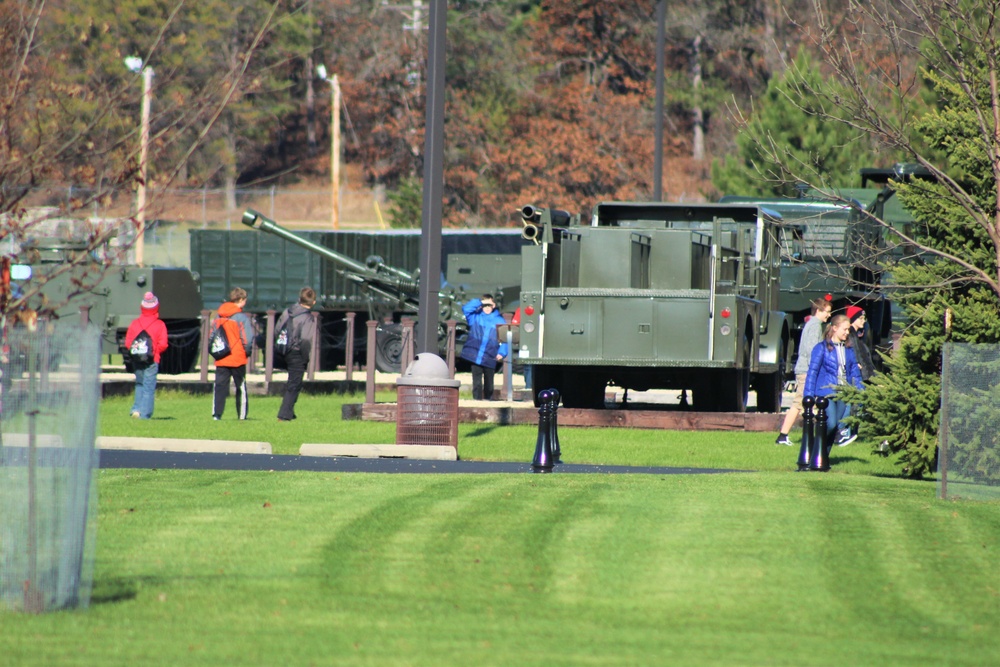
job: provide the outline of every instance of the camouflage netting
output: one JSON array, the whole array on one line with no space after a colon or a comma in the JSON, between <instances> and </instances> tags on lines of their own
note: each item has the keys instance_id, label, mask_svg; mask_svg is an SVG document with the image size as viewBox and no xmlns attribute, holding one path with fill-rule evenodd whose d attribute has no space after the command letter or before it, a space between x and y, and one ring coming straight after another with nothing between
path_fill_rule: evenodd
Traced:
<instances>
[{"instance_id":1,"label":"camouflage netting","mask_svg":"<svg viewBox=\"0 0 1000 667\"><path fill-rule=\"evenodd\" d=\"M0 606L11 610L35 613L59 609L88 606L93 578L94 535L96 528L96 479L93 473L99 464L95 444L100 387L100 331L92 327L84 331L76 322L42 326L35 332L18 326L8 329L3 356L0 401Z\"/></svg>"},{"instance_id":2,"label":"camouflage netting","mask_svg":"<svg viewBox=\"0 0 1000 667\"><path fill-rule=\"evenodd\" d=\"M1000 499L1000 392L1000 344L953 344L949 343L943 347L941 422L939 436L938 484L940 497L959 497L983 499Z\"/></svg>"}]
</instances>

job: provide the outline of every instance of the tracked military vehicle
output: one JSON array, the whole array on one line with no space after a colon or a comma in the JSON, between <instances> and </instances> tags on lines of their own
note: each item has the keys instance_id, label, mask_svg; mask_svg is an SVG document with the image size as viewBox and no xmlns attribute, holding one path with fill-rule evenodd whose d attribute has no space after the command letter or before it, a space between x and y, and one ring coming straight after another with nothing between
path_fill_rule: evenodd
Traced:
<instances>
[{"instance_id":1,"label":"tracked military vehicle","mask_svg":"<svg viewBox=\"0 0 1000 667\"><path fill-rule=\"evenodd\" d=\"M536 244L522 249L521 331L515 357L534 369L534 391L556 387L567 407L602 408L607 384L642 391L656 388L690 390L696 410L745 412L750 388L756 389L758 410L773 412L779 410L784 372L789 359L791 319L778 309L782 233L780 217L754 205L631 203L599 203L586 223L564 211L525 206L522 210L526 233Z\"/></svg>"},{"instance_id":2,"label":"tracked military vehicle","mask_svg":"<svg viewBox=\"0 0 1000 667\"><path fill-rule=\"evenodd\" d=\"M12 245L11 263L16 279L12 280L12 289L28 297L25 306L47 319L80 321L80 307L88 306L88 320L102 330L102 354L113 355L121 352L126 331L132 320L140 315L140 304L146 291L153 291L160 300L160 316L167 326L169 346L160 361L160 372L170 374L187 372L192 369L199 352L201 297L197 276L187 269L179 268L145 267L117 262L119 254L111 247L96 252L87 240L97 226L117 221L95 221L46 217L49 213L42 211L37 214L42 218L25 225L31 234Z\"/></svg>"}]
</instances>

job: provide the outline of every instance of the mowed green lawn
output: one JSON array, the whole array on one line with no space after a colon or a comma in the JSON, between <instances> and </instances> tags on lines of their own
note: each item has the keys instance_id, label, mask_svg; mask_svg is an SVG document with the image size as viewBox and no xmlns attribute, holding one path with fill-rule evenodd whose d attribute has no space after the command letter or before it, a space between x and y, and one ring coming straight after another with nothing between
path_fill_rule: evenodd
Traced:
<instances>
[{"instance_id":1,"label":"mowed green lawn","mask_svg":"<svg viewBox=\"0 0 1000 667\"><path fill-rule=\"evenodd\" d=\"M793 449L773 446L773 434L701 434L561 429L560 438L569 461L748 468L756 460L755 472L713 475L427 475L104 470L99 474L100 508L94 595L89 610L42 615L0 614L0 665L1000 665L1000 503L937 501L933 484L891 477L891 465L857 444L834 452L834 469L829 474L795 473ZM392 442L393 425L340 423L336 397L304 397L296 423L279 425L264 417L265 398L256 401L261 432L295 426L313 442L310 422L325 409L332 442ZM104 401L101 430L109 435L186 424L201 434L214 432L205 397L196 397L197 414L185 415L186 397L165 395L156 410L165 419L142 423L115 416L128 404ZM530 459L535 439L527 427L462 426L462 457ZM227 437L256 423L220 422Z\"/></svg>"}]
</instances>

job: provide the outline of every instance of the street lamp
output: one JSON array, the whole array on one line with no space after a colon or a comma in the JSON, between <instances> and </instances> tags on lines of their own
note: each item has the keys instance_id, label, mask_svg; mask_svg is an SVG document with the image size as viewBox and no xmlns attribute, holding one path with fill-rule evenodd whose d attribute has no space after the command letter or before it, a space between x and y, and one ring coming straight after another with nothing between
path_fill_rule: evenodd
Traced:
<instances>
[{"instance_id":1,"label":"street lamp","mask_svg":"<svg viewBox=\"0 0 1000 667\"><path fill-rule=\"evenodd\" d=\"M320 64L316 68L317 77L331 84L331 177L332 195L331 202L332 206L331 221L333 229L339 229L339 192L340 170L340 116L339 112L340 104L340 89L337 74L328 79L328 74L324 65Z\"/></svg>"},{"instance_id":2,"label":"street lamp","mask_svg":"<svg viewBox=\"0 0 1000 667\"><path fill-rule=\"evenodd\" d=\"M125 64L130 71L137 73L141 71L143 82L143 91L141 109L140 170L140 181L137 193L136 215L137 227L137 233L134 246L136 264L141 266L143 261L146 199L147 165L147 159L149 139L149 119L152 94L151 89L151 84L154 73L152 68L144 65L140 57L130 56L124 59Z\"/></svg>"}]
</instances>

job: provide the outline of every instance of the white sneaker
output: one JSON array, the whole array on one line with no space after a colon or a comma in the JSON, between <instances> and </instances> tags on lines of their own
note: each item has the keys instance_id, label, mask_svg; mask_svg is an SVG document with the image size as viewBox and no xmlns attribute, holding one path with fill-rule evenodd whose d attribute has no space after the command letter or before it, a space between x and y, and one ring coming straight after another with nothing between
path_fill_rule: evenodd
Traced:
<instances>
[{"instance_id":1,"label":"white sneaker","mask_svg":"<svg viewBox=\"0 0 1000 667\"><path fill-rule=\"evenodd\" d=\"M857 435L852 433L848 430L847 430L840 433L840 435L835 442L835 446L840 447L846 446L852 443L857 439Z\"/></svg>"},{"instance_id":2,"label":"white sneaker","mask_svg":"<svg viewBox=\"0 0 1000 667\"><path fill-rule=\"evenodd\" d=\"M139 412L138 411L134 411L131 413L131 417L134 418L140 418L141 416Z\"/></svg>"}]
</instances>

